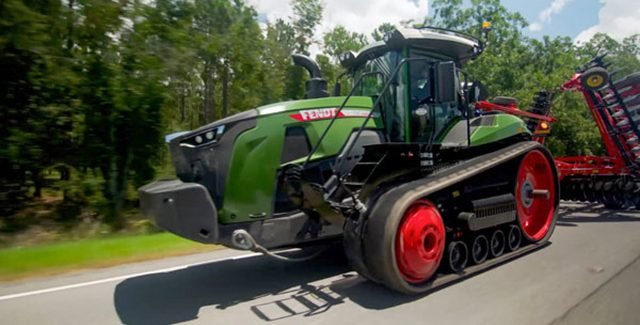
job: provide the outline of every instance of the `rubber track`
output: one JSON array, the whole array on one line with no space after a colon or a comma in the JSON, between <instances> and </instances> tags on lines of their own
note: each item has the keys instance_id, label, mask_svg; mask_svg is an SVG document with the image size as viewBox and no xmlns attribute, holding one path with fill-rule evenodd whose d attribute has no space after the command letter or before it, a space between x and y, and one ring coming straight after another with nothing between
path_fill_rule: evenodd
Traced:
<instances>
[{"instance_id":1,"label":"rubber track","mask_svg":"<svg viewBox=\"0 0 640 325\"><path fill-rule=\"evenodd\" d=\"M368 273L366 277L382 283L394 290L411 294L424 292L426 287L442 286L480 272L508 260L527 253L544 245L553 231L551 228L545 239L533 245L523 247L516 251L476 266L470 267L468 271L461 274L450 274L442 277L438 276L434 280L419 287L414 286L387 275L392 274L398 274L397 266L395 262L395 248L384 240L384 229L397 229L400 218L388 218L393 213L402 213L408 209L411 204L417 200L425 197L513 160L518 159L533 150L539 150L545 154L553 166L553 158L546 148L534 141L529 141L515 144L497 151L470 159L450 168L445 169L422 179L407 183L392 189L382 195L372 208L368 216L365 231L362 232L362 242L352 246L359 246L361 256ZM557 171L553 168L557 187ZM560 202L556 195L556 207ZM364 243L368 243L373 247L365 247ZM557 217L557 209L554 218L554 224Z\"/></svg>"}]
</instances>

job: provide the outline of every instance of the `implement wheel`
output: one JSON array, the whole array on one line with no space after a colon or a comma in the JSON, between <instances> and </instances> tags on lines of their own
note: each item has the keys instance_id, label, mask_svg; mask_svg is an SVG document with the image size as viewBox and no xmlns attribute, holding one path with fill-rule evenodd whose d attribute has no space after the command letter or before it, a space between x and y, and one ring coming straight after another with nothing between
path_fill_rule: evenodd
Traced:
<instances>
[{"instance_id":1,"label":"implement wheel","mask_svg":"<svg viewBox=\"0 0 640 325\"><path fill-rule=\"evenodd\" d=\"M582 73L580 80L583 87L588 90L596 91L602 88L607 85L609 79L609 75L606 69L599 67L593 67Z\"/></svg>"},{"instance_id":2,"label":"implement wheel","mask_svg":"<svg viewBox=\"0 0 640 325\"><path fill-rule=\"evenodd\" d=\"M555 170L548 157L540 150L535 149L529 152L525 155L520 164L517 175L515 192L518 218L518 223L522 231L523 236L530 241L537 242L548 239L553 229L555 223L557 204L557 186Z\"/></svg>"},{"instance_id":3,"label":"implement wheel","mask_svg":"<svg viewBox=\"0 0 640 325\"><path fill-rule=\"evenodd\" d=\"M408 294L416 294L424 292L431 287L431 281L440 265L444 255L446 242L444 223L438 210L431 202L424 200L415 201L406 211L393 212L385 217L375 217L369 220L368 231L363 242L368 268L374 277L391 289Z\"/></svg>"}]
</instances>

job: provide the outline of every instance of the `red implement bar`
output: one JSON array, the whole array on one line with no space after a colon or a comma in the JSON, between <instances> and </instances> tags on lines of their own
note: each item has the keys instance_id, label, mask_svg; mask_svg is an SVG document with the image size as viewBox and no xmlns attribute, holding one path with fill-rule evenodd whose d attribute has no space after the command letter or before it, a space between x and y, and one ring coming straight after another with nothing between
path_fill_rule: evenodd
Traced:
<instances>
[{"instance_id":1,"label":"red implement bar","mask_svg":"<svg viewBox=\"0 0 640 325\"><path fill-rule=\"evenodd\" d=\"M503 106L495 104L485 101L481 101L476 103L476 108L482 110L486 112L490 112L495 111L507 113L513 115L534 119L551 123L555 123L556 119L551 117L532 113L520 110L516 107L512 106Z\"/></svg>"},{"instance_id":2,"label":"red implement bar","mask_svg":"<svg viewBox=\"0 0 640 325\"><path fill-rule=\"evenodd\" d=\"M550 124L555 122L557 119L547 116L548 115L537 114L521 110L514 105L510 106L499 105L485 101L480 101L475 104L476 109L486 112L501 112L537 121L533 135L534 140L542 144L543 144L546 137L550 132Z\"/></svg>"}]
</instances>

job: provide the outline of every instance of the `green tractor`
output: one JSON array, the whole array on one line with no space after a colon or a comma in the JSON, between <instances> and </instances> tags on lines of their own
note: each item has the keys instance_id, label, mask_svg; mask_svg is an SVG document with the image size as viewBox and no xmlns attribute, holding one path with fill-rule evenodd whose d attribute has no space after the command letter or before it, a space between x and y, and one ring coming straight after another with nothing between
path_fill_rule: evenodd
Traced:
<instances>
[{"instance_id":1,"label":"green tractor","mask_svg":"<svg viewBox=\"0 0 640 325\"><path fill-rule=\"evenodd\" d=\"M558 178L551 154L535 138L536 126L512 114L478 111L480 87L466 78L461 66L483 53L482 41L466 34L434 28L396 29L381 41L342 56L341 63L354 83L348 97L330 96L317 64L308 58L294 55L294 62L306 68L311 76L306 85L306 99L274 104L240 113L189 132L171 136L168 142L179 179L152 183L140 188L141 209L162 228L186 238L203 243L221 244L232 248L259 251L281 258L273 249L308 245L320 242L341 240L349 262L361 276L408 295L423 293L439 285L464 278L543 246L551 235L555 226L559 201ZM488 106L517 111L509 98L499 98Z\"/></svg>"}]
</instances>

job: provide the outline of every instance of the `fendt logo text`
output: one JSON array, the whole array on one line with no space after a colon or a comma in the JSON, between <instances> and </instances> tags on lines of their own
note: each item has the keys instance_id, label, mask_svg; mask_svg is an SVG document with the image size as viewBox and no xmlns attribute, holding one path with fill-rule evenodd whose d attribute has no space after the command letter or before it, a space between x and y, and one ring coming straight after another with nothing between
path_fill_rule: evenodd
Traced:
<instances>
[{"instance_id":1,"label":"fendt logo text","mask_svg":"<svg viewBox=\"0 0 640 325\"><path fill-rule=\"evenodd\" d=\"M298 121L313 121L318 120L329 119L333 118L336 114L338 108L326 108L324 109L319 109L303 110L298 113L289 115L290 117ZM365 110L352 110L344 109L338 114L338 118L349 117L365 117L370 113Z\"/></svg>"}]
</instances>

